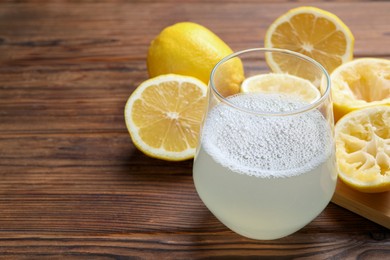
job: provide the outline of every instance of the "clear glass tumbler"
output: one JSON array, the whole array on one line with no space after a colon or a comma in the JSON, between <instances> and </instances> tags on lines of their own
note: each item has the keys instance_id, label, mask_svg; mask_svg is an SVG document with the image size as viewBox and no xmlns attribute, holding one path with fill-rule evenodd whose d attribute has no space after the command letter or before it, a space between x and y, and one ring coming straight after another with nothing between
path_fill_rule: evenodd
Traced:
<instances>
[{"instance_id":1,"label":"clear glass tumbler","mask_svg":"<svg viewBox=\"0 0 390 260\"><path fill-rule=\"evenodd\" d=\"M249 238L264 240L281 238L297 231L306 225L319 215L332 198L336 185L337 175L335 165L335 149L333 135L333 114L330 93L330 77L322 65L307 56L287 50L259 48L237 52L221 60L214 68L211 74L209 85L208 107L202 124L198 147L193 166L193 177L196 189L201 199L207 207L222 223L235 232ZM234 82L229 82L227 73L244 70L245 78L240 84L241 91L232 92ZM236 71L232 66L239 66Z\"/></svg>"}]
</instances>

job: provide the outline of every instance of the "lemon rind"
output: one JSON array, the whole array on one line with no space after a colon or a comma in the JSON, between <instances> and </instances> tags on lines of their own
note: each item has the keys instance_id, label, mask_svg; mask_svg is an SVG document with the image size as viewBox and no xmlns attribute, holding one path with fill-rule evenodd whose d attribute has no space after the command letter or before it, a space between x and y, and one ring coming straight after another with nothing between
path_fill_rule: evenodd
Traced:
<instances>
[{"instance_id":1,"label":"lemon rind","mask_svg":"<svg viewBox=\"0 0 390 260\"><path fill-rule=\"evenodd\" d=\"M305 13L309 13L313 14L318 17L322 17L327 19L333 22L338 30L342 31L346 37L350 44L346 44L346 50L343 56L339 56L343 63L344 63L353 59L353 51L355 39L351 31L343 21L333 13L324 10L319 8L308 6L302 6L300 7L294 8L283 14L276 19L267 30L264 41L265 47L269 48L273 48L275 47L272 42L271 39L277 27L284 22L288 22L292 17L298 14ZM267 62L273 71L278 72L282 72L282 71L278 64L273 60L272 55L266 55Z\"/></svg>"},{"instance_id":2,"label":"lemon rind","mask_svg":"<svg viewBox=\"0 0 390 260\"><path fill-rule=\"evenodd\" d=\"M194 84L198 86L202 90L203 96L207 96L207 86L201 81L193 77L174 74L165 74L147 80L140 84L133 92L128 99L124 108L125 122L132 140L137 149L141 151L150 157L170 161L181 161L190 159L194 157L196 151L196 147L186 149L186 150L178 152L167 151L161 148L154 148L145 143L139 135L139 129L133 122L131 118L131 109L135 101L140 98L144 90L153 84L158 84L162 82L170 81L185 82L189 82Z\"/></svg>"},{"instance_id":3,"label":"lemon rind","mask_svg":"<svg viewBox=\"0 0 390 260\"><path fill-rule=\"evenodd\" d=\"M376 175L375 179L370 181L362 181L355 177L364 174L360 171L350 172L348 173L342 170L346 167L347 162L344 154L346 154L345 147L338 147L338 137L343 134L342 129L347 122L360 115L371 114L376 112L374 111L380 111L384 110L390 113L390 106L374 106L357 110L347 114L342 117L337 123L335 127L336 151L338 174L341 180L346 184L352 188L362 192L371 193L377 193L381 192L390 191L390 175L388 170L383 176L379 171Z\"/></svg>"}]
</instances>

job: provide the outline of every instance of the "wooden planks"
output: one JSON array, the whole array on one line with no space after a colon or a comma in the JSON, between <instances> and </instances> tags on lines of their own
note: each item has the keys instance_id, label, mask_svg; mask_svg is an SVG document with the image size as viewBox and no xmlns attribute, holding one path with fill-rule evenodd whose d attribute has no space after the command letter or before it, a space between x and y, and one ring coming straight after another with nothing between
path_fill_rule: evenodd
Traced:
<instances>
[{"instance_id":1,"label":"wooden planks","mask_svg":"<svg viewBox=\"0 0 390 260\"><path fill-rule=\"evenodd\" d=\"M33 258L46 259L67 258L80 259L133 258L185 259L214 257L231 258L260 256L286 258L330 258L385 257L390 254L389 230L333 204L329 205L321 215L302 230L288 237L274 241L254 241L240 237L227 229L209 213L196 195L191 176L192 161L175 163L161 161L146 157L133 146L124 125L123 108L128 97L138 84L147 78L145 59L149 42L166 26L179 21L191 20L209 27L235 50L261 46L266 29L277 16L303 3L284 1L242 1L211 2L191 1L179 4L172 0L160 1L117 1L105 3L91 1L87 3L28 1L24 3L1 3L0 8L0 258ZM356 37L355 56L390 57L389 2L343 1L320 1L312 4L336 13L347 23Z\"/></svg>"},{"instance_id":2,"label":"wooden planks","mask_svg":"<svg viewBox=\"0 0 390 260\"><path fill-rule=\"evenodd\" d=\"M302 5L298 3L269 3L265 4L249 3L242 4L236 3L230 3L223 5L212 3L193 3L178 4L170 2L164 3L81 4L40 4L18 5L17 9L11 4L3 4L0 13L2 18L0 22L1 44L0 49L7 48L7 53L2 53L1 61L13 64L28 64L37 62L41 65L77 63L102 63L140 59L145 59L149 42L155 37L162 28L176 22L189 20L203 24L213 30L235 50L252 47L260 47L263 43L263 38L268 27L277 17L291 8ZM386 2L336 3L319 2L312 5L320 7L335 13L350 27L356 38L356 44L355 55L360 56L382 56L387 55L386 48L389 44L388 28L389 20L388 14L390 3ZM211 10L205 14L204 10ZM93 8L94 12L89 12Z\"/></svg>"},{"instance_id":3,"label":"wooden planks","mask_svg":"<svg viewBox=\"0 0 390 260\"><path fill-rule=\"evenodd\" d=\"M346 185L340 180L338 180L337 188L335 194L332 199L334 203L360 215L377 223L380 224L389 229L390 227L390 192L376 193L377 194L364 193L354 190Z\"/></svg>"}]
</instances>

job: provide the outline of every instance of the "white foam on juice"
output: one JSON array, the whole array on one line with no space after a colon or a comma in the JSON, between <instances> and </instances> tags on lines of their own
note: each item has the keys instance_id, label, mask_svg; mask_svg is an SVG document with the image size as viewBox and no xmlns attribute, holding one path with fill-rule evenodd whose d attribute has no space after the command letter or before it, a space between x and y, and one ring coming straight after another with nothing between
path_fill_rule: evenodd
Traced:
<instances>
[{"instance_id":1,"label":"white foam on juice","mask_svg":"<svg viewBox=\"0 0 390 260\"><path fill-rule=\"evenodd\" d=\"M330 128L322 114L316 109L303 113L291 116L261 116L243 112L219 102L209 113L202 132L202 144L206 152L212 156L215 161L235 172L262 177L282 177L295 176L311 170L327 159L332 152L331 132ZM237 106L255 111L268 112L283 112L296 110L309 104L299 101L295 101L278 94L240 94L232 97L228 100Z\"/></svg>"}]
</instances>

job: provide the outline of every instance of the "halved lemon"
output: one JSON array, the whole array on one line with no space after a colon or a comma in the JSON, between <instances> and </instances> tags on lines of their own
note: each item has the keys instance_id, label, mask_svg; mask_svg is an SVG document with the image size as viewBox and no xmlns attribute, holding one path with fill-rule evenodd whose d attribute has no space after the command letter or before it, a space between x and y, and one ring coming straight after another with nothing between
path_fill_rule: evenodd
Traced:
<instances>
[{"instance_id":1,"label":"halved lemon","mask_svg":"<svg viewBox=\"0 0 390 260\"><path fill-rule=\"evenodd\" d=\"M268 74L256 75L245 79L241 86L241 92L246 93L252 92L269 93L283 94L292 96L299 100L306 101L304 102L312 103L319 99L321 95L318 89L308 80L300 78L299 77L287 74L282 74L270 73Z\"/></svg>"},{"instance_id":2,"label":"halved lemon","mask_svg":"<svg viewBox=\"0 0 390 260\"><path fill-rule=\"evenodd\" d=\"M353 188L363 192L371 192L369 193L388 191L390 190L390 106L375 106L354 111L346 115L338 121L335 127L336 154L339 176L346 184Z\"/></svg>"},{"instance_id":3,"label":"halved lemon","mask_svg":"<svg viewBox=\"0 0 390 260\"><path fill-rule=\"evenodd\" d=\"M344 115L354 110L370 106L385 105L390 105L390 60L378 58L360 58L346 63L337 68L331 75L332 87L332 93L334 108L335 122Z\"/></svg>"},{"instance_id":4,"label":"halved lemon","mask_svg":"<svg viewBox=\"0 0 390 260\"><path fill-rule=\"evenodd\" d=\"M136 147L149 156L160 159L174 161L178 161L193 158L197 144L201 121L205 110L207 90L207 86L199 80L193 77L171 74L156 77L143 82L131 95L128 100L125 107L125 122L132 139Z\"/></svg>"},{"instance_id":5,"label":"halved lemon","mask_svg":"<svg viewBox=\"0 0 390 260\"><path fill-rule=\"evenodd\" d=\"M327 11L317 8L304 6L292 9L275 20L267 30L265 38L265 47L269 47L286 49L301 53L312 58L322 64L329 74L337 67L343 63L353 59L354 36L346 25L335 15ZM303 77L309 78L310 72L303 63L297 63L295 59L288 59L285 55L281 56L274 54L267 55L267 62L274 71L278 72L282 71Z\"/></svg>"}]
</instances>

